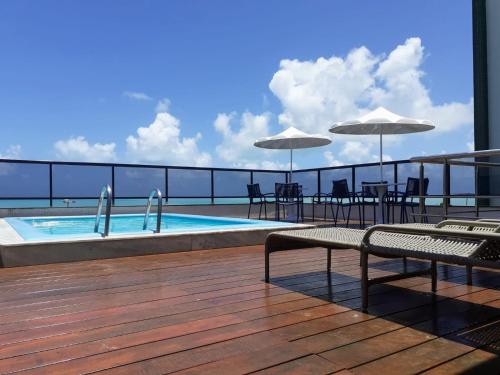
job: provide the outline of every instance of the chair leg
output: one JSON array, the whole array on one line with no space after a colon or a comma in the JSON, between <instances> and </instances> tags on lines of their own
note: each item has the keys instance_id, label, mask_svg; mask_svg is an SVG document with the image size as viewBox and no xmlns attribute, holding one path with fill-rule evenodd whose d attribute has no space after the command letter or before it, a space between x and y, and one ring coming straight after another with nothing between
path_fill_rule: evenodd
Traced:
<instances>
[{"instance_id":1,"label":"chair leg","mask_svg":"<svg viewBox=\"0 0 500 375\"><path fill-rule=\"evenodd\" d=\"M261 220L262 206L262 202L259 206L259 217L258 215L259 220Z\"/></svg>"},{"instance_id":2,"label":"chair leg","mask_svg":"<svg viewBox=\"0 0 500 375\"><path fill-rule=\"evenodd\" d=\"M335 216L334 222L334 226L338 225L337 224L338 218L339 209L339 205L337 204ZM333 207L332 208L333 210Z\"/></svg>"},{"instance_id":3,"label":"chair leg","mask_svg":"<svg viewBox=\"0 0 500 375\"><path fill-rule=\"evenodd\" d=\"M314 223L315 219L315 207L314 202L313 200L312 207L312 220Z\"/></svg>"},{"instance_id":4,"label":"chair leg","mask_svg":"<svg viewBox=\"0 0 500 375\"><path fill-rule=\"evenodd\" d=\"M362 249L361 252L360 256L361 268L361 281L362 303L362 310L366 312L368 305L368 290L369 286L368 271L368 252L364 249Z\"/></svg>"},{"instance_id":5,"label":"chair leg","mask_svg":"<svg viewBox=\"0 0 500 375\"><path fill-rule=\"evenodd\" d=\"M349 205L347 218L346 227L350 226L349 225L351 210L352 205L350 203Z\"/></svg>"},{"instance_id":6,"label":"chair leg","mask_svg":"<svg viewBox=\"0 0 500 375\"><path fill-rule=\"evenodd\" d=\"M334 213L333 206L331 203L330 206L332 216L332 220L334 220L334 224L336 227L337 222L336 215ZM326 206L325 207L326 209Z\"/></svg>"},{"instance_id":7,"label":"chair leg","mask_svg":"<svg viewBox=\"0 0 500 375\"><path fill-rule=\"evenodd\" d=\"M431 261L431 278L432 288L432 292L435 293L437 289L437 262L435 261Z\"/></svg>"},{"instance_id":8,"label":"chair leg","mask_svg":"<svg viewBox=\"0 0 500 375\"><path fill-rule=\"evenodd\" d=\"M250 203L248 207L248 213L247 217L249 220L250 216L251 208L252 204Z\"/></svg>"},{"instance_id":9,"label":"chair leg","mask_svg":"<svg viewBox=\"0 0 500 375\"><path fill-rule=\"evenodd\" d=\"M280 211L279 205L277 202L275 205L275 219L276 221L280 221L280 214L279 210Z\"/></svg>"},{"instance_id":10,"label":"chair leg","mask_svg":"<svg viewBox=\"0 0 500 375\"><path fill-rule=\"evenodd\" d=\"M267 202L262 203L264 204L264 210L265 216L265 220L267 220Z\"/></svg>"}]
</instances>

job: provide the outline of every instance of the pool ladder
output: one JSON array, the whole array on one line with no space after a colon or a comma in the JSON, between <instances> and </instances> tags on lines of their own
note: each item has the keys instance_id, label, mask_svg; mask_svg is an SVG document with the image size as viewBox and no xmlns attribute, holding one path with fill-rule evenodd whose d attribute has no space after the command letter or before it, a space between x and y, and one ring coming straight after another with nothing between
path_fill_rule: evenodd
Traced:
<instances>
[{"instance_id":1,"label":"pool ladder","mask_svg":"<svg viewBox=\"0 0 500 375\"><path fill-rule=\"evenodd\" d=\"M157 189L153 189L149 195L147 203L145 216L144 219L143 230L146 230L148 226L148 222L152 203L152 201L156 195L157 199L157 214L156 229L155 233L160 233L161 226L162 208L162 194L160 190L161 189L155 188Z\"/></svg>"},{"instance_id":2,"label":"pool ladder","mask_svg":"<svg viewBox=\"0 0 500 375\"><path fill-rule=\"evenodd\" d=\"M100 222L104 197L106 197L106 205L105 224L104 228L103 237L109 236L109 230L111 210L111 203L112 191L111 186L107 185L102 188L100 193L98 206L96 216L95 224L94 228L94 232L98 233L99 229Z\"/></svg>"}]
</instances>

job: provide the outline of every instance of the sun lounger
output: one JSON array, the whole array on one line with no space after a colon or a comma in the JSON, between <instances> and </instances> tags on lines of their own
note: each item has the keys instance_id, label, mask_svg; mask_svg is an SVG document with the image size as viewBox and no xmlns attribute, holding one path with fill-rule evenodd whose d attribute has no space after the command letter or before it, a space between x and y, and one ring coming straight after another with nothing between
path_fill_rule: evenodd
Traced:
<instances>
[{"instance_id":1,"label":"sun lounger","mask_svg":"<svg viewBox=\"0 0 500 375\"><path fill-rule=\"evenodd\" d=\"M265 280L269 283L270 263L270 253L278 251L317 247L323 247L327 249L327 270L331 271L331 249L356 249L360 251L362 272L361 282L362 286L362 300L363 310L368 306L368 289L370 285L423 275L430 274L432 279L432 292L436 291L436 261L467 266L469 284L471 280L471 266L477 266L500 269L500 223L451 220L446 220L436 225L422 224L392 225L377 225L365 230L342 228L315 228L271 233L266 239L265 252ZM431 267L428 269L381 277L374 279L368 279L368 258L370 254L382 257L391 258L411 257L431 261Z\"/></svg>"}]
</instances>

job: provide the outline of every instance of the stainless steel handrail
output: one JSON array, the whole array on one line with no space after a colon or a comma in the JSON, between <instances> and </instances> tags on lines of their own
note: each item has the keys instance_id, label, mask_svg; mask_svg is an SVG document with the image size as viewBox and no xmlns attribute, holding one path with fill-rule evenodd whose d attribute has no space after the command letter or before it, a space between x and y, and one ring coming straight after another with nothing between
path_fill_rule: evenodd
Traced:
<instances>
[{"instance_id":1,"label":"stainless steel handrail","mask_svg":"<svg viewBox=\"0 0 500 375\"><path fill-rule=\"evenodd\" d=\"M105 237L109 235L109 230L111 210L111 201L112 191L111 186L107 185L102 188L100 193L98 206L96 216L95 224L94 228L94 232L98 232L99 228L103 202L105 195L106 197L106 204L105 225L103 235Z\"/></svg>"},{"instance_id":2,"label":"stainless steel handrail","mask_svg":"<svg viewBox=\"0 0 500 375\"><path fill-rule=\"evenodd\" d=\"M147 203L146 211L144 219L143 230L147 229L150 211L152 203L152 201L156 195L157 199L157 218L156 229L155 233L160 233L161 227L162 205L162 194L160 190L161 189L155 188L157 189L153 189L149 195Z\"/></svg>"}]
</instances>

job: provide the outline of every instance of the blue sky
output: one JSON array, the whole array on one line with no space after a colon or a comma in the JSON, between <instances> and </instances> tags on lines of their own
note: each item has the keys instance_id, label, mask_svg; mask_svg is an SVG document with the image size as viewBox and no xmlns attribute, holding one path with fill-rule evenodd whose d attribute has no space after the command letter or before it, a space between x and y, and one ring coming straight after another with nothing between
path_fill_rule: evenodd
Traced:
<instances>
[{"instance_id":1,"label":"blue sky","mask_svg":"<svg viewBox=\"0 0 500 375\"><path fill-rule=\"evenodd\" d=\"M51 159L130 162L135 161L171 164L258 167L286 167L287 152L264 152L252 148L250 138L277 132L292 124L307 131L326 133L329 123L349 119L381 104L400 114L431 118L438 123L438 131L388 140L384 153L394 160L418 154L467 150L472 140L472 44L470 0L244 1L16 1L0 2L0 92L1 156L31 159ZM335 136L334 143L325 148L300 152L297 156L298 167L322 166L373 160L377 152L373 139ZM349 52L354 63L370 65L354 74L350 71Z\"/></svg>"}]
</instances>

